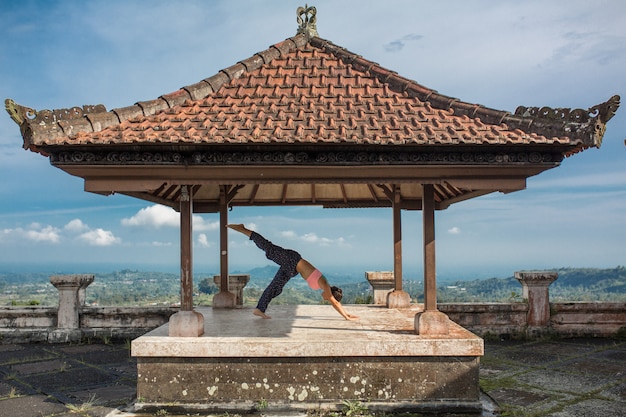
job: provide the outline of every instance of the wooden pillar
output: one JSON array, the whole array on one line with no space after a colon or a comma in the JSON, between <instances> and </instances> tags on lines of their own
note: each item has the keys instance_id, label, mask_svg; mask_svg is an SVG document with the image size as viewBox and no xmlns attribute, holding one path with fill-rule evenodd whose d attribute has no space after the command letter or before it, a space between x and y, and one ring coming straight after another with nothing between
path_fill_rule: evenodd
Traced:
<instances>
[{"instance_id":1,"label":"wooden pillar","mask_svg":"<svg viewBox=\"0 0 626 417\"><path fill-rule=\"evenodd\" d=\"M228 207L226 199L226 191L225 186L220 186L220 259L220 288L228 288L228 275L229 271L228 256L228 231L227 227L228 223Z\"/></svg>"},{"instance_id":2,"label":"wooden pillar","mask_svg":"<svg viewBox=\"0 0 626 417\"><path fill-rule=\"evenodd\" d=\"M220 246L220 289L218 293L214 295L212 304L214 308L232 308L236 307L236 294L229 292L228 275L228 231L227 227L228 223L228 186L222 184L220 187Z\"/></svg>"},{"instance_id":3,"label":"wooden pillar","mask_svg":"<svg viewBox=\"0 0 626 417\"><path fill-rule=\"evenodd\" d=\"M192 198L189 192L189 186L181 186L180 209L180 245L181 255L180 259L181 263L180 267L181 278L181 310L185 311L189 311L193 310L193 284L192 261Z\"/></svg>"},{"instance_id":4,"label":"wooden pillar","mask_svg":"<svg viewBox=\"0 0 626 417\"><path fill-rule=\"evenodd\" d=\"M423 335L431 335L436 336L449 334L449 318L443 313L437 310L436 284L435 228L434 215L435 210L434 191L434 186L431 184L423 184L423 204L422 208L423 216L423 234L424 240L423 244L424 272L424 291L425 297L424 308L424 312L416 314L414 324L416 334Z\"/></svg>"},{"instance_id":5,"label":"wooden pillar","mask_svg":"<svg viewBox=\"0 0 626 417\"><path fill-rule=\"evenodd\" d=\"M436 265L435 242L434 205L434 188L432 184L425 184L423 187L423 240L424 286L425 310L437 310L436 287Z\"/></svg>"},{"instance_id":6,"label":"wooden pillar","mask_svg":"<svg viewBox=\"0 0 626 417\"><path fill-rule=\"evenodd\" d=\"M394 266L395 286L395 290L403 290L402 252L402 231L401 220L400 197L399 187L395 186L394 189L394 199L392 207L393 211L393 229L394 251Z\"/></svg>"},{"instance_id":7,"label":"wooden pillar","mask_svg":"<svg viewBox=\"0 0 626 417\"><path fill-rule=\"evenodd\" d=\"M201 336L204 332L204 319L202 314L193 310L193 279L192 256L192 223L193 207L191 191L191 186L181 185L180 206L180 255L181 275L180 279L181 285L181 310L169 317L169 337L196 337Z\"/></svg>"},{"instance_id":8,"label":"wooden pillar","mask_svg":"<svg viewBox=\"0 0 626 417\"><path fill-rule=\"evenodd\" d=\"M401 202L400 187L394 184L392 192L393 229L394 253L394 279L395 289L387 295L387 308L406 308L410 306L410 295L403 290L402 251L402 237L401 214L401 209L400 204Z\"/></svg>"}]
</instances>

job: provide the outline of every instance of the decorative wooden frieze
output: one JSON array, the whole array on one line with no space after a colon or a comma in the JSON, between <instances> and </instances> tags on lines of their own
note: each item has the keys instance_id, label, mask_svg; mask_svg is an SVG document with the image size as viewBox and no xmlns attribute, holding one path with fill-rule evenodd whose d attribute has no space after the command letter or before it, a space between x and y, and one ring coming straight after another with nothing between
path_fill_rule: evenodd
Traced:
<instances>
[{"instance_id":1,"label":"decorative wooden frieze","mask_svg":"<svg viewBox=\"0 0 626 417\"><path fill-rule=\"evenodd\" d=\"M151 152L147 151L137 152L116 151L112 152L76 151L67 151L57 152L51 151L50 156L51 163L55 165L64 164L78 164L131 165L135 164L148 165L271 165L279 164L308 165L413 165L436 164L453 165L498 164L526 164L559 163L563 158L563 154L556 152L519 152L515 151L505 152L434 152L404 152L400 151L396 152L288 152L284 151L266 152L243 151L239 152L225 152L221 151L209 152Z\"/></svg>"}]
</instances>

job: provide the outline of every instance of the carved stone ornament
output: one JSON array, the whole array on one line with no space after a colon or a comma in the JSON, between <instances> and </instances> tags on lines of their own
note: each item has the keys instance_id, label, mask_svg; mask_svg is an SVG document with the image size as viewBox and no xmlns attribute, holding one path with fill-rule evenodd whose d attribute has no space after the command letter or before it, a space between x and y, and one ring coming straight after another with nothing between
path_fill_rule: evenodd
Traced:
<instances>
[{"instance_id":1,"label":"carved stone ornament","mask_svg":"<svg viewBox=\"0 0 626 417\"><path fill-rule=\"evenodd\" d=\"M520 106L515 110L515 115L523 117L529 117L546 119L556 121L566 122L585 123L589 122L593 118L598 118L602 123L606 123L614 116L616 111L620 104L620 95L615 95L606 102L592 107L586 110L582 109L557 108L543 107L530 107Z\"/></svg>"},{"instance_id":2,"label":"carved stone ornament","mask_svg":"<svg viewBox=\"0 0 626 417\"><path fill-rule=\"evenodd\" d=\"M12 120L16 123L21 126L26 120L30 120L34 119L37 113L34 109L22 106L16 103L11 99L5 99L5 108Z\"/></svg>"},{"instance_id":3,"label":"carved stone ornament","mask_svg":"<svg viewBox=\"0 0 626 417\"><path fill-rule=\"evenodd\" d=\"M40 124L48 124L55 123L62 120L70 120L83 117L91 113L106 112L105 106L101 104L95 105L85 105L82 107L74 107L67 109L45 110L36 111L34 109L22 106L16 103L11 99L5 99L5 107L11 118L20 126L26 121L31 121Z\"/></svg>"},{"instance_id":4,"label":"carved stone ornament","mask_svg":"<svg viewBox=\"0 0 626 417\"><path fill-rule=\"evenodd\" d=\"M305 6L297 8L297 21L299 25L297 33L302 33L310 37L315 37L319 36L317 31L316 24L316 9L313 5L309 7L306 3Z\"/></svg>"}]
</instances>

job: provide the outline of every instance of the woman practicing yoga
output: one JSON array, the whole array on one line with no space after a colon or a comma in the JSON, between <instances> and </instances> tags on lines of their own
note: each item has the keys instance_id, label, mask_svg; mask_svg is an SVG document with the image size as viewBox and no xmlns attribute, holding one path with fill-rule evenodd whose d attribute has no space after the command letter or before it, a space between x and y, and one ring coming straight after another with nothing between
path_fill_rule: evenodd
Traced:
<instances>
[{"instance_id":1,"label":"woman practicing yoga","mask_svg":"<svg viewBox=\"0 0 626 417\"><path fill-rule=\"evenodd\" d=\"M321 272L310 263L301 257L299 253L293 250L283 248L273 244L258 233L248 229L243 224L230 224L228 227L249 237L259 248L265 252L267 258L277 263L280 267L273 279L263 293L253 313L265 319L272 318L265 312L271 300L279 295L288 281L299 273L313 290L322 289L322 298L330 302L337 312L347 320L354 320L359 318L346 312L340 302L342 298L342 290L335 286L331 287Z\"/></svg>"}]
</instances>

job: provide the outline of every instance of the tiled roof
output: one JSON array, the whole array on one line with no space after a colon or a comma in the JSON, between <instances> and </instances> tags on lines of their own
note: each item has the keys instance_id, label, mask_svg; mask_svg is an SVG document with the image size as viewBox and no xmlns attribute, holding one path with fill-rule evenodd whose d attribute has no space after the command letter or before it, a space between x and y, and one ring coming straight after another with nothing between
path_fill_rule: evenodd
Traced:
<instances>
[{"instance_id":1,"label":"tiled roof","mask_svg":"<svg viewBox=\"0 0 626 417\"><path fill-rule=\"evenodd\" d=\"M619 105L619 96L587 110L521 108L514 114L460 101L440 94L318 37L299 34L218 72L211 77L155 99L108 111L102 105L50 111L37 111L7 102L7 110L21 126L25 148L43 152L49 147L84 145L188 144L193 145L226 144L318 144L471 146L508 145L560 145L568 154L591 146L600 147L605 125Z\"/></svg>"}]
</instances>

